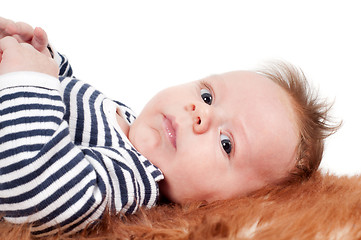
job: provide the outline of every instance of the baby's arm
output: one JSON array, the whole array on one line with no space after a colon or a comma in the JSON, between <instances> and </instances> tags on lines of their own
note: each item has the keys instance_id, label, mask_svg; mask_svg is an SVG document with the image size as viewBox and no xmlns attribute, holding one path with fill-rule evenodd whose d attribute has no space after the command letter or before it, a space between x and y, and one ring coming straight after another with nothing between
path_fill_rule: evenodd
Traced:
<instances>
[{"instance_id":1,"label":"baby's arm","mask_svg":"<svg viewBox=\"0 0 361 240\"><path fill-rule=\"evenodd\" d=\"M154 205L158 191L150 173L139 173L142 163L133 159L134 153L129 149L112 149L107 147L119 141L116 132L108 121L103 108L107 100L99 91L73 78L61 78L61 84L58 76L38 68L38 62L42 66L53 63L52 59L36 51L31 45L17 42L13 37L1 38L3 59L0 64L3 72L0 78L0 215L9 222L18 223L33 223L31 230L34 235L41 236L58 233L60 227L65 234L74 233L89 226L92 222L100 218L106 210L111 211L133 213L142 205L149 207ZM66 58L61 58L65 75L70 73ZM14 59L20 60L20 64L14 64ZM89 141L79 146L85 138ZM30 70L38 72L24 72L24 70Z\"/></svg>"},{"instance_id":2,"label":"baby's arm","mask_svg":"<svg viewBox=\"0 0 361 240\"><path fill-rule=\"evenodd\" d=\"M0 54L2 58L0 65L0 183L0 215L8 221L15 223L33 222L32 232L37 235L57 233L59 227L63 227L64 231L75 232L83 228L92 221L100 217L105 210L109 193L98 187L98 183L102 186L107 184L106 179L99 177L89 160L85 158L83 152L72 142L68 124L64 121L65 107L59 91L60 85L57 74L57 66L54 60L37 51L29 44L19 43L13 37L5 37L0 40Z\"/></svg>"}]
</instances>

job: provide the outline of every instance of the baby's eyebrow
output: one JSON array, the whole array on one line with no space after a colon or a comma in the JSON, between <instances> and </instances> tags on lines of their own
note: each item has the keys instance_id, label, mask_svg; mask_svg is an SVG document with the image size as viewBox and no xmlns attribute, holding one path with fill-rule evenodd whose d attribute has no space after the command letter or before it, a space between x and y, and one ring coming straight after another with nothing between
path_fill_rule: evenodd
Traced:
<instances>
[{"instance_id":1,"label":"baby's eyebrow","mask_svg":"<svg viewBox=\"0 0 361 240\"><path fill-rule=\"evenodd\" d=\"M220 74L213 74L209 76L209 78L217 80L217 79L222 81L226 81L225 80Z\"/></svg>"}]
</instances>

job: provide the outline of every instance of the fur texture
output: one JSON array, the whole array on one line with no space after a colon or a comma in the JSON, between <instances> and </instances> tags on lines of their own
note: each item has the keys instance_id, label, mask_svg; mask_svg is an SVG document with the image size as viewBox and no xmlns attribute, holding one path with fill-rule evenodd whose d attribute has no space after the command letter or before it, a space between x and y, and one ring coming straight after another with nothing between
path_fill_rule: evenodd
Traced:
<instances>
[{"instance_id":1,"label":"fur texture","mask_svg":"<svg viewBox=\"0 0 361 240\"><path fill-rule=\"evenodd\" d=\"M231 200L214 202L210 204L192 203L183 206L175 205L168 205L158 206L150 210L142 210L138 214L121 218L114 216L106 216L96 227L89 229L70 239L275 239L279 240L286 239L361 239L361 176L345 177L339 177L332 175L316 173L309 181L289 186L263 189L251 196ZM0 239L31 239L29 226L17 226L1 221L0 226ZM69 239L58 236L53 239Z\"/></svg>"}]
</instances>

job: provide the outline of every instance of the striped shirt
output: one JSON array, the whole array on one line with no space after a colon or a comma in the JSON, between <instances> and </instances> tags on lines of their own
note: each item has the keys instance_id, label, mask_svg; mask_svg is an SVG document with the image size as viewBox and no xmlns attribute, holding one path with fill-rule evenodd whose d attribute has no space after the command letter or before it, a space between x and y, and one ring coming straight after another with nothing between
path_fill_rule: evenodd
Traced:
<instances>
[{"instance_id":1,"label":"striped shirt","mask_svg":"<svg viewBox=\"0 0 361 240\"><path fill-rule=\"evenodd\" d=\"M36 236L44 236L58 233L60 229L66 235L78 232L101 217L106 210L115 213L133 214L140 206L150 208L156 203L159 193L157 182L164 178L162 173L134 148L121 130L116 120L115 111L119 107L130 125L135 118L133 112L124 104L110 100L91 86L72 77L72 70L65 56L55 54L60 67L60 79L45 74L30 72L15 72L0 76L0 214L8 221L14 223L32 222L32 233Z\"/></svg>"}]
</instances>

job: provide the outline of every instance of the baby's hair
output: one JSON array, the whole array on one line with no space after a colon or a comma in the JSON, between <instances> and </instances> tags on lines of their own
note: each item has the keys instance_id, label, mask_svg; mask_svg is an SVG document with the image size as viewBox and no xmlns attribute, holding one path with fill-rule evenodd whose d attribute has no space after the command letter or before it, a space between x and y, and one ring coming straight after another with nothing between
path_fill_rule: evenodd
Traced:
<instances>
[{"instance_id":1,"label":"baby's hair","mask_svg":"<svg viewBox=\"0 0 361 240\"><path fill-rule=\"evenodd\" d=\"M332 106L325 100L319 99L317 92L312 88L307 80L305 75L302 70L288 63L282 62L275 62L270 64L262 70L258 70L257 73L261 74L272 80L288 93L296 116L296 123L299 133L299 140L297 148L296 161L296 165L291 171L288 177L282 182L298 182L309 178L319 167L323 154L325 138L336 132L342 123L335 124L330 121L329 112Z\"/></svg>"}]
</instances>

